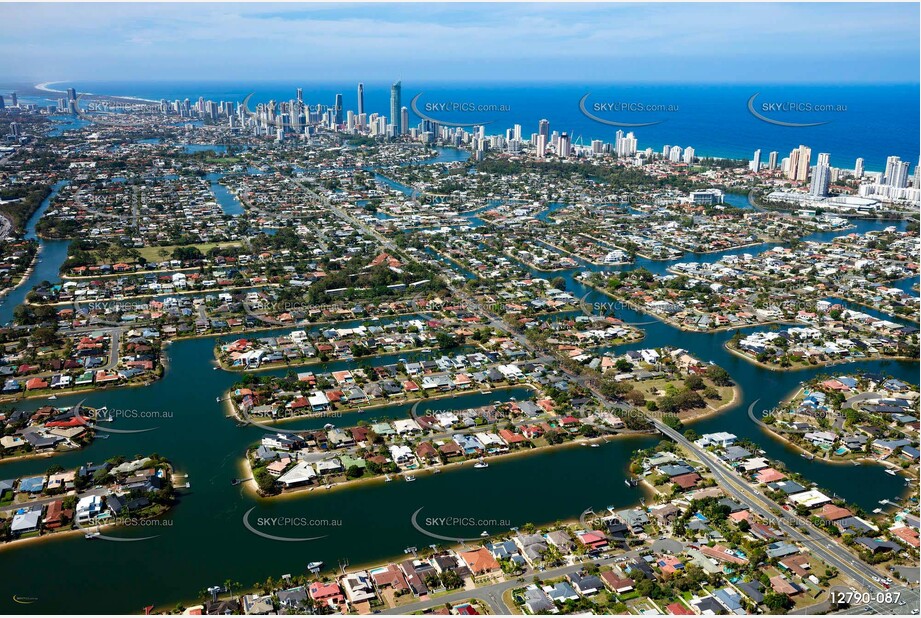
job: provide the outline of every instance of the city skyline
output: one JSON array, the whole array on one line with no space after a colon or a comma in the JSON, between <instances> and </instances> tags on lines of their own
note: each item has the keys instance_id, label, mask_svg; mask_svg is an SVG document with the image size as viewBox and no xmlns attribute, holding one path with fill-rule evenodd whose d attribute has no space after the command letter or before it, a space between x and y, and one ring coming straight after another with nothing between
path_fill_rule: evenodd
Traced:
<instances>
[{"instance_id":1,"label":"city skyline","mask_svg":"<svg viewBox=\"0 0 921 618\"><path fill-rule=\"evenodd\" d=\"M917 83L919 70L916 36L920 24L917 4L853 4L743 5L687 3L665 5L496 5L488 22L478 20L476 10L468 5L428 5L424 14L414 5L241 5L187 5L179 15L158 5L4 5L8 18L0 28L0 51L9 61L1 80L137 79L223 80L279 79L308 72L314 80L355 79L382 73L431 81L536 82L606 81L751 83L753 74L763 83ZM35 31L43 32L42 44L35 44ZM891 63L892 57L906 58L905 62ZM361 36L361 46L350 43Z\"/></svg>"}]
</instances>

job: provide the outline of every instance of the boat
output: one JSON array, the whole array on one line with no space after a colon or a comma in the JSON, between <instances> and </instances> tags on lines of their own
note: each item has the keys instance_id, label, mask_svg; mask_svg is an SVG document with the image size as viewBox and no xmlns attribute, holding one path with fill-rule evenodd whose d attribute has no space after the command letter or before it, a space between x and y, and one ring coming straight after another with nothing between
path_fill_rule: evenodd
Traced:
<instances>
[{"instance_id":1,"label":"boat","mask_svg":"<svg viewBox=\"0 0 921 618\"><path fill-rule=\"evenodd\" d=\"M488 463L481 459L481 460L474 464L474 468L486 468L490 465Z\"/></svg>"},{"instance_id":2,"label":"boat","mask_svg":"<svg viewBox=\"0 0 921 618\"><path fill-rule=\"evenodd\" d=\"M220 397L216 397L216 402L220 402L221 400L221 398Z\"/></svg>"},{"instance_id":3,"label":"boat","mask_svg":"<svg viewBox=\"0 0 921 618\"><path fill-rule=\"evenodd\" d=\"M882 510L881 508L880 508L873 509L872 513L878 514L882 512Z\"/></svg>"},{"instance_id":4,"label":"boat","mask_svg":"<svg viewBox=\"0 0 921 618\"><path fill-rule=\"evenodd\" d=\"M96 532L89 532L85 533L85 538L89 540L92 540L100 537L101 535L98 531Z\"/></svg>"},{"instance_id":5,"label":"boat","mask_svg":"<svg viewBox=\"0 0 921 618\"><path fill-rule=\"evenodd\" d=\"M233 478L231 482L232 486L234 486L238 485L242 482L241 479L237 478Z\"/></svg>"},{"instance_id":6,"label":"boat","mask_svg":"<svg viewBox=\"0 0 921 618\"><path fill-rule=\"evenodd\" d=\"M312 562L308 563L307 568L310 571L318 570L322 567L323 563L322 561L315 561L317 562Z\"/></svg>"},{"instance_id":7,"label":"boat","mask_svg":"<svg viewBox=\"0 0 921 618\"><path fill-rule=\"evenodd\" d=\"M489 535L490 534L486 531L484 531L479 535L482 537L488 537Z\"/></svg>"},{"instance_id":8,"label":"boat","mask_svg":"<svg viewBox=\"0 0 921 618\"><path fill-rule=\"evenodd\" d=\"M336 426L331 423L328 423L324 425L324 430L328 431L334 429L335 427Z\"/></svg>"},{"instance_id":9,"label":"boat","mask_svg":"<svg viewBox=\"0 0 921 618\"><path fill-rule=\"evenodd\" d=\"M596 443L591 443L590 446L592 448L599 448L600 446L600 444Z\"/></svg>"},{"instance_id":10,"label":"boat","mask_svg":"<svg viewBox=\"0 0 921 618\"><path fill-rule=\"evenodd\" d=\"M48 397L48 400L55 400L57 399L56 395L52 395Z\"/></svg>"},{"instance_id":11,"label":"boat","mask_svg":"<svg viewBox=\"0 0 921 618\"><path fill-rule=\"evenodd\" d=\"M416 480L416 477L412 475L409 475L405 477L407 482L412 482Z\"/></svg>"},{"instance_id":12,"label":"boat","mask_svg":"<svg viewBox=\"0 0 921 618\"><path fill-rule=\"evenodd\" d=\"M390 482L393 480L391 476L389 474L384 477L385 482Z\"/></svg>"},{"instance_id":13,"label":"boat","mask_svg":"<svg viewBox=\"0 0 921 618\"><path fill-rule=\"evenodd\" d=\"M889 474L896 477L897 473L894 469L888 468L884 471L888 474Z\"/></svg>"},{"instance_id":14,"label":"boat","mask_svg":"<svg viewBox=\"0 0 921 618\"><path fill-rule=\"evenodd\" d=\"M441 472L440 468L434 468L433 470L433 474L440 474Z\"/></svg>"},{"instance_id":15,"label":"boat","mask_svg":"<svg viewBox=\"0 0 921 618\"><path fill-rule=\"evenodd\" d=\"M106 434L101 434L94 436L99 439L108 439L110 435Z\"/></svg>"}]
</instances>

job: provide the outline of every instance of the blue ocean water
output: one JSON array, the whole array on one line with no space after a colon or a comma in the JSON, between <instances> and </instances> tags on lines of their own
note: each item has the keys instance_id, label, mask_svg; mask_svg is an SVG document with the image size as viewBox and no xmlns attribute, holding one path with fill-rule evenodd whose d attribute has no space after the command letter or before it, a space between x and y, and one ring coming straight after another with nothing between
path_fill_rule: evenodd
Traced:
<instances>
[{"instance_id":1,"label":"blue ocean water","mask_svg":"<svg viewBox=\"0 0 921 618\"><path fill-rule=\"evenodd\" d=\"M580 109L580 101L586 94L585 108L595 116L618 122L635 123L660 122L652 126L621 129L635 132L640 150L649 147L661 152L663 145L694 146L697 156L751 158L755 149L761 149L763 162L774 149L781 159L802 143L812 148L814 159L820 151L830 153L833 167L852 168L857 157L865 158L865 170L883 171L886 157L894 154L914 165L919 161L919 84L845 85L672 85L636 84L612 86L595 84L419 84L403 81L402 105L410 108L412 99L418 95L417 108L426 116L450 122L487 123L487 133L498 133L520 123L525 140L536 130L540 119L549 119L551 130L570 133L574 142L600 139L612 142L617 128L587 118ZM248 93L255 93L251 103L294 99L296 87L303 87L306 103L332 105L337 92L343 94L345 110L357 110L357 83L313 84L306 80L299 84L293 81L250 83L201 82L87 82L54 84L54 88L74 87L83 92L155 99L199 99L242 101ZM364 83L365 111L389 115L390 83ZM828 123L806 128L778 126L758 119L748 109L748 101L755 94L754 109L768 118L795 123ZM438 108L442 105L488 106L466 111L446 112ZM823 106L831 111L804 111L805 106ZM410 110L410 123L413 127L420 119ZM651 106L665 111L636 111ZM792 102L794 108L777 109ZM621 111L610 111L613 103Z\"/></svg>"}]
</instances>

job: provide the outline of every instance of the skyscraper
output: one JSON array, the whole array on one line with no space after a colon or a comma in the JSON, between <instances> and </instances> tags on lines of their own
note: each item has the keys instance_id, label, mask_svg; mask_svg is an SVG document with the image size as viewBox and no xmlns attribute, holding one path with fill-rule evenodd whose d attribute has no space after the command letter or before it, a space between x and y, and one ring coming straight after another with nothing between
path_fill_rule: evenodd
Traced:
<instances>
[{"instance_id":1,"label":"skyscraper","mask_svg":"<svg viewBox=\"0 0 921 618\"><path fill-rule=\"evenodd\" d=\"M808 181L811 158L811 148L801 144L798 148L791 151L787 173L787 178L801 182Z\"/></svg>"},{"instance_id":2,"label":"skyscraper","mask_svg":"<svg viewBox=\"0 0 921 618\"><path fill-rule=\"evenodd\" d=\"M405 106L401 108L400 117L400 126L402 130L401 133L409 133L409 109Z\"/></svg>"},{"instance_id":3,"label":"skyscraper","mask_svg":"<svg viewBox=\"0 0 921 618\"><path fill-rule=\"evenodd\" d=\"M908 174L909 164L900 160L899 156L889 156L887 160L884 176L881 183L887 185L894 187L901 188L907 187Z\"/></svg>"},{"instance_id":4,"label":"skyscraper","mask_svg":"<svg viewBox=\"0 0 921 618\"><path fill-rule=\"evenodd\" d=\"M358 101L357 112L360 117L364 112L364 92L363 83L359 83L357 90L357 97Z\"/></svg>"},{"instance_id":5,"label":"skyscraper","mask_svg":"<svg viewBox=\"0 0 921 618\"><path fill-rule=\"evenodd\" d=\"M12 92L11 95L11 105L14 107L18 107L18 97L16 92Z\"/></svg>"},{"instance_id":6,"label":"skyscraper","mask_svg":"<svg viewBox=\"0 0 921 618\"><path fill-rule=\"evenodd\" d=\"M758 173L760 169L761 161L761 151L762 150L758 149L754 151L753 159L750 163L750 170L753 172Z\"/></svg>"},{"instance_id":7,"label":"skyscraper","mask_svg":"<svg viewBox=\"0 0 921 618\"><path fill-rule=\"evenodd\" d=\"M545 119L540 119L538 127L538 135L544 135L545 139L549 140L550 134L550 128L549 121Z\"/></svg>"},{"instance_id":8,"label":"skyscraper","mask_svg":"<svg viewBox=\"0 0 921 618\"><path fill-rule=\"evenodd\" d=\"M862 178L864 174L864 158L857 158L855 163L854 172L854 176L857 178Z\"/></svg>"},{"instance_id":9,"label":"skyscraper","mask_svg":"<svg viewBox=\"0 0 921 618\"><path fill-rule=\"evenodd\" d=\"M547 136L539 133L537 135L536 148L536 152L537 156L541 158L545 157L547 144Z\"/></svg>"},{"instance_id":10,"label":"skyscraper","mask_svg":"<svg viewBox=\"0 0 921 618\"><path fill-rule=\"evenodd\" d=\"M768 168L771 170L777 169L778 163L778 151L771 151L769 154L769 159Z\"/></svg>"},{"instance_id":11,"label":"skyscraper","mask_svg":"<svg viewBox=\"0 0 921 618\"><path fill-rule=\"evenodd\" d=\"M335 99L335 109L334 107L335 121L336 125L342 124L343 118L343 94L336 94Z\"/></svg>"},{"instance_id":12,"label":"skyscraper","mask_svg":"<svg viewBox=\"0 0 921 618\"><path fill-rule=\"evenodd\" d=\"M819 162L813 170L810 188L810 194L817 197L826 197L828 194L828 189L830 182L830 169L827 163L828 159L822 160L821 154Z\"/></svg>"},{"instance_id":13,"label":"skyscraper","mask_svg":"<svg viewBox=\"0 0 921 618\"><path fill-rule=\"evenodd\" d=\"M558 153L560 157L568 157L570 153L570 140L569 136L565 131L559 136L559 144Z\"/></svg>"},{"instance_id":14,"label":"skyscraper","mask_svg":"<svg viewBox=\"0 0 921 618\"><path fill-rule=\"evenodd\" d=\"M398 136L403 133L401 125L401 81L396 81L391 88L390 111L390 121L394 128L394 135Z\"/></svg>"}]
</instances>

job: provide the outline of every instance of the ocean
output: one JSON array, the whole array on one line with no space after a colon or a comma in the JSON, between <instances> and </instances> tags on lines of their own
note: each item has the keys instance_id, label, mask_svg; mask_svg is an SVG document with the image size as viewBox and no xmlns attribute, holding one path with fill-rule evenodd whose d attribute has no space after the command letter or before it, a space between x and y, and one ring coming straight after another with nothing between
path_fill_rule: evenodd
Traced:
<instances>
[{"instance_id":1,"label":"ocean","mask_svg":"<svg viewBox=\"0 0 921 618\"><path fill-rule=\"evenodd\" d=\"M636 84L613 86L594 84L418 84L406 81L402 85L402 105L408 108L418 94L417 109L428 117L449 122L487 124L487 133L500 133L520 123L524 140L537 130L540 119L549 119L551 131L567 132L574 142L587 144L594 139L613 141L616 130L634 131L640 150L650 147L660 152L664 145L693 146L697 156L729 157L751 159L756 148L762 151L762 161L767 162L769 151L778 150L780 160L801 143L811 147L814 159L820 151L830 153L832 166L852 169L857 158L864 157L867 171L883 171L887 156L896 155L914 166L919 160L919 89L917 84L852 85L671 85ZM332 105L336 94L342 93L345 110L357 110L357 83L313 84L306 80L299 84L293 81L250 83L206 82L58 82L50 88L74 87L80 92L169 100L201 97L217 101L242 101L248 93L254 93L252 104L269 100L286 101L294 98L296 87L303 87L306 103ZM364 83L365 111L389 115L390 83ZM589 113L604 120L625 123L659 123L636 128L611 126L588 118L580 108L580 101L588 95L583 105ZM758 119L749 109L749 100L757 95L751 106L763 117L789 123L826 123L819 126L801 127L780 126ZM410 108L410 126L414 126L421 120ZM460 104L464 111L445 111Z\"/></svg>"}]
</instances>

